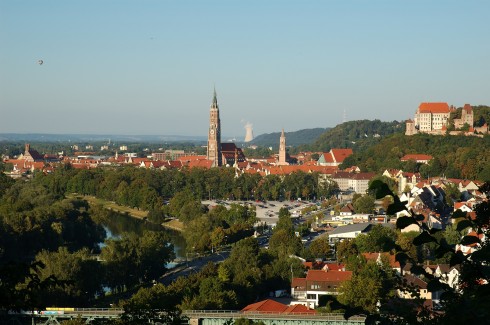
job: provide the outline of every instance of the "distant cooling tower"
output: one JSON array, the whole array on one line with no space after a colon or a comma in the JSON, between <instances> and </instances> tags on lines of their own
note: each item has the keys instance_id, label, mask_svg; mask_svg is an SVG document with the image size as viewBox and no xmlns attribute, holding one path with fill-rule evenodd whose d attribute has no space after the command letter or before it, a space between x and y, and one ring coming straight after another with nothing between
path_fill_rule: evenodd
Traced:
<instances>
[{"instance_id":1,"label":"distant cooling tower","mask_svg":"<svg viewBox=\"0 0 490 325\"><path fill-rule=\"evenodd\" d=\"M245 137L244 142L248 142L252 141L254 137L253 136L253 125L250 123L246 123L244 127L246 131L246 133Z\"/></svg>"}]
</instances>

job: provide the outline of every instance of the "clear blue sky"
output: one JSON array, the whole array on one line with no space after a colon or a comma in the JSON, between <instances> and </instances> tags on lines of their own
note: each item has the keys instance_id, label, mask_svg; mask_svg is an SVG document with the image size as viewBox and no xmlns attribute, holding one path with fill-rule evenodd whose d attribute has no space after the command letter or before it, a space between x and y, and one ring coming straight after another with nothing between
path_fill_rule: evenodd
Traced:
<instances>
[{"instance_id":1,"label":"clear blue sky","mask_svg":"<svg viewBox=\"0 0 490 325\"><path fill-rule=\"evenodd\" d=\"M223 135L244 138L244 121L254 124L254 134L334 126L342 122L345 109L347 120L367 119L402 120L412 117L420 101L442 101L458 106L468 103L490 105L490 1L325 1L275 1L271 0L233 1L192 1L30 0L0 0L0 133L11 132L184 135L206 135L214 84L218 93ZM39 59L45 60L43 65L36 64Z\"/></svg>"}]
</instances>

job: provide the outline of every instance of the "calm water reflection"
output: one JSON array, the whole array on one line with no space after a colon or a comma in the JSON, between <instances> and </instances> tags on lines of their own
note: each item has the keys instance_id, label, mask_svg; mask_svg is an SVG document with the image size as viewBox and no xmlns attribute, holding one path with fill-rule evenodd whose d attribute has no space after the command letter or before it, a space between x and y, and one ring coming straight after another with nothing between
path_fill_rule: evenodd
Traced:
<instances>
[{"instance_id":1,"label":"calm water reflection","mask_svg":"<svg viewBox=\"0 0 490 325\"><path fill-rule=\"evenodd\" d=\"M185 241L183 237L179 232L165 228L161 225L133 218L123 214L111 213L111 215L103 220L100 221L106 232L106 238L119 238L123 232L129 232L135 233L141 236L144 230L160 231L166 233L169 239L174 246L174 251L177 258L186 258Z\"/></svg>"}]
</instances>

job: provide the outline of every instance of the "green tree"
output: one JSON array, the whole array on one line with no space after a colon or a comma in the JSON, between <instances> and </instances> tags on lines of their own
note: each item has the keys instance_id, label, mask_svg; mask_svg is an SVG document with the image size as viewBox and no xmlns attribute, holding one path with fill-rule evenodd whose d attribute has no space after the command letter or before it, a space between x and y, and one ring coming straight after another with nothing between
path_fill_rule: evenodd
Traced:
<instances>
[{"instance_id":1,"label":"green tree","mask_svg":"<svg viewBox=\"0 0 490 325\"><path fill-rule=\"evenodd\" d=\"M377 313L379 304L387 301L394 296L394 274L390 267L385 265L380 266L376 262L372 261L365 262L365 260L360 263L360 267L354 271L351 280L345 282L340 286L338 299L341 303L362 309L370 313Z\"/></svg>"},{"instance_id":2,"label":"green tree","mask_svg":"<svg viewBox=\"0 0 490 325\"><path fill-rule=\"evenodd\" d=\"M325 259L331 255L331 250L329 242L328 237L322 237L316 239L312 241L308 249L311 255L315 258L320 258Z\"/></svg>"},{"instance_id":3,"label":"green tree","mask_svg":"<svg viewBox=\"0 0 490 325\"><path fill-rule=\"evenodd\" d=\"M359 198L354 201L353 202L354 209L356 213L373 213L375 200L374 199L371 195L363 195L363 196Z\"/></svg>"},{"instance_id":4,"label":"green tree","mask_svg":"<svg viewBox=\"0 0 490 325\"><path fill-rule=\"evenodd\" d=\"M444 192L446 193L445 200L447 205L451 207L453 207L455 202L459 201L461 198L461 193L459 190L457 185L453 183L448 183L444 188Z\"/></svg>"},{"instance_id":5,"label":"green tree","mask_svg":"<svg viewBox=\"0 0 490 325\"><path fill-rule=\"evenodd\" d=\"M387 252L395 248L395 243L397 236L396 231L388 227L377 224L377 225L372 226L371 230L366 234L361 234L355 238L355 242L360 252Z\"/></svg>"},{"instance_id":6,"label":"green tree","mask_svg":"<svg viewBox=\"0 0 490 325\"><path fill-rule=\"evenodd\" d=\"M45 292L44 298L46 305L87 305L95 299L95 296L102 293L103 274L101 266L98 262L91 257L87 249L82 250L75 253L70 253L65 247L60 247L57 252L42 251L36 255L36 260L46 266L40 270L40 279L45 280L53 277L59 280L65 281L65 285L53 288Z\"/></svg>"},{"instance_id":7,"label":"green tree","mask_svg":"<svg viewBox=\"0 0 490 325\"><path fill-rule=\"evenodd\" d=\"M177 293L161 284L158 284L149 288L142 288L128 300L123 303L124 313L121 318L121 322L124 324L145 324L157 322L161 322L165 324L181 324L185 319L182 315L177 305L180 300Z\"/></svg>"}]
</instances>

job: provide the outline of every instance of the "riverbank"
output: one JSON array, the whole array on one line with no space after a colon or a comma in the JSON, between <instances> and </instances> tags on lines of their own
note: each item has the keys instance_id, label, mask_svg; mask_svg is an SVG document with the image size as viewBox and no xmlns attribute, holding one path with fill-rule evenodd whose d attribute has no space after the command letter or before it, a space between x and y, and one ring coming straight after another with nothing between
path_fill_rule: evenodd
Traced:
<instances>
[{"instance_id":1,"label":"riverbank","mask_svg":"<svg viewBox=\"0 0 490 325\"><path fill-rule=\"evenodd\" d=\"M66 196L70 199L76 198L86 200L89 204L94 205L92 204L100 205L106 209L112 210L123 214L127 214L132 217L143 220L147 217L148 211L138 209L134 209L126 206L119 205L114 202L109 201L92 196L73 193ZM176 219L170 219L162 223L162 226L175 231L182 232L184 228L184 224Z\"/></svg>"},{"instance_id":2,"label":"riverbank","mask_svg":"<svg viewBox=\"0 0 490 325\"><path fill-rule=\"evenodd\" d=\"M184 224L180 221L176 219L169 219L171 220L162 223L162 226L176 231L181 232L184 230Z\"/></svg>"},{"instance_id":3,"label":"riverbank","mask_svg":"<svg viewBox=\"0 0 490 325\"><path fill-rule=\"evenodd\" d=\"M105 208L111 210L124 214L128 213L127 214L132 217L139 219L143 219L147 217L148 211L137 209L119 205L114 202L109 201L95 197L96 196L83 195L75 193L72 193L65 196L68 198L77 198L85 200L90 204L100 205Z\"/></svg>"}]
</instances>

